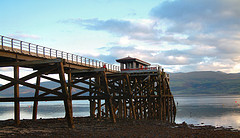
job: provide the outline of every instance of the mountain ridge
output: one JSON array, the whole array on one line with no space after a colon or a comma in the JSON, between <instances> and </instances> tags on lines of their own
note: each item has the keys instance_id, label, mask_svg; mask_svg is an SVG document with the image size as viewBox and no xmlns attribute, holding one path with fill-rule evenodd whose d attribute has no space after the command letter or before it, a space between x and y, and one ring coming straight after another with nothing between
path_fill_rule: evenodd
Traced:
<instances>
[{"instance_id":1,"label":"mountain ridge","mask_svg":"<svg viewBox=\"0 0 240 138\"><path fill-rule=\"evenodd\" d=\"M209 71L196 71L198 72L178 73L170 73L170 83L171 91L175 94L184 94L188 95L197 94L221 94L219 95L226 94L240 94L240 73L229 73Z\"/></svg>"}]
</instances>

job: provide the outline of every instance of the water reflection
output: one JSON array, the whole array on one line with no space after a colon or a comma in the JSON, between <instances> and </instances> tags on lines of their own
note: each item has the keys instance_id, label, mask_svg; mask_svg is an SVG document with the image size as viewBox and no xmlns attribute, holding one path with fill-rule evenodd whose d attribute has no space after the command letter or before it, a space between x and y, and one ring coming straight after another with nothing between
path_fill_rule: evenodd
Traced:
<instances>
[{"instance_id":1,"label":"water reflection","mask_svg":"<svg viewBox=\"0 0 240 138\"><path fill-rule=\"evenodd\" d=\"M207 125L222 126L227 127L231 126L236 129L240 129L240 96L175 96L175 101L177 106L177 110L176 123L180 123L185 122L189 124L201 125ZM38 109L38 118L50 118L65 117L65 112L63 102L40 102ZM88 101L73 101L73 107L74 117L85 116L89 116L89 105ZM13 103L0 103L0 120L13 119L14 114L13 113ZM32 108L33 102L23 102L21 104L20 113L21 119L32 119Z\"/></svg>"},{"instance_id":2,"label":"water reflection","mask_svg":"<svg viewBox=\"0 0 240 138\"><path fill-rule=\"evenodd\" d=\"M200 124L208 125L221 126L228 127L232 127L240 130L240 96L175 96L175 100L177 104L177 110L176 123L181 123L185 121L185 122L189 124L202 125Z\"/></svg>"},{"instance_id":3,"label":"water reflection","mask_svg":"<svg viewBox=\"0 0 240 138\"><path fill-rule=\"evenodd\" d=\"M38 119L43 118L57 118L64 117L65 115L65 110L63 102L39 102L38 111L38 115L37 117ZM0 120L14 119L14 107L13 103L7 103L3 104L0 104ZM73 102L73 116L76 117L89 116L89 104L84 103L80 102ZM25 102L20 104L20 119L31 119L32 117L33 106L32 102Z\"/></svg>"}]
</instances>

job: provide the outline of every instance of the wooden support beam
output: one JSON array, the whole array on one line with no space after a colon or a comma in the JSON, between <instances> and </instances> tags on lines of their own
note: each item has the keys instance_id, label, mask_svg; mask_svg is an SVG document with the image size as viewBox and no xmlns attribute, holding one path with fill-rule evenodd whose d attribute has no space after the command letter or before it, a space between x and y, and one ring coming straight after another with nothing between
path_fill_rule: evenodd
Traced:
<instances>
[{"instance_id":1,"label":"wooden support beam","mask_svg":"<svg viewBox=\"0 0 240 138\"><path fill-rule=\"evenodd\" d=\"M72 97L81 95L85 93L90 91L90 89L88 90L84 90L80 92L78 92L72 95Z\"/></svg>"},{"instance_id":2,"label":"wooden support beam","mask_svg":"<svg viewBox=\"0 0 240 138\"><path fill-rule=\"evenodd\" d=\"M162 92L161 94L162 89L161 84L162 86L161 79L160 71L158 77L157 81L158 85L157 83L158 87L157 85L158 89L157 92L159 97L158 98L158 111L159 119L162 120Z\"/></svg>"},{"instance_id":3,"label":"wooden support beam","mask_svg":"<svg viewBox=\"0 0 240 138\"><path fill-rule=\"evenodd\" d=\"M60 83L60 81L56 79L43 75L40 76L43 78L57 83Z\"/></svg>"},{"instance_id":4,"label":"wooden support beam","mask_svg":"<svg viewBox=\"0 0 240 138\"><path fill-rule=\"evenodd\" d=\"M37 113L38 105L38 101L36 100L34 101L33 110L33 114L32 119L35 120L37 119ZM35 96L33 97L37 98L39 94L39 87L36 87L35 92ZM36 80L36 85L39 86L40 86L40 76L38 76Z\"/></svg>"},{"instance_id":5,"label":"wooden support beam","mask_svg":"<svg viewBox=\"0 0 240 138\"><path fill-rule=\"evenodd\" d=\"M127 117L127 112L126 99L125 94L126 96L126 79L124 79L123 82L123 96L124 94L123 101L123 107L124 115L124 119L128 118Z\"/></svg>"},{"instance_id":6,"label":"wooden support beam","mask_svg":"<svg viewBox=\"0 0 240 138\"><path fill-rule=\"evenodd\" d=\"M18 83L25 86L35 89L38 88L38 89L47 93L48 93L60 96L62 95L60 92L49 89L41 86L37 86L33 84L29 83L19 80L14 79L4 75L0 74L0 78L10 81L12 81L14 83Z\"/></svg>"},{"instance_id":7,"label":"wooden support beam","mask_svg":"<svg viewBox=\"0 0 240 138\"><path fill-rule=\"evenodd\" d=\"M131 98L129 100L130 103L129 103L132 110L131 113L132 111L133 119L137 120L136 119L135 106L134 107L133 100L133 94L131 90L131 86L130 82L129 77L130 76L126 75L126 81L128 86L128 90L131 96Z\"/></svg>"},{"instance_id":8,"label":"wooden support beam","mask_svg":"<svg viewBox=\"0 0 240 138\"><path fill-rule=\"evenodd\" d=\"M63 62L66 60L59 58L55 59L51 59L35 60L29 61L13 62L4 62L6 63L1 62L0 67L15 66L25 66L32 65L36 66L35 65L47 64L56 63Z\"/></svg>"},{"instance_id":9,"label":"wooden support beam","mask_svg":"<svg viewBox=\"0 0 240 138\"><path fill-rule=\"evenodd\" d=\"M14 66L14 77L15 81L14 86L14 116L15 124L18 125L20 124L20 110L19 95L19 82L18 84L19 76L19 66Z\"/></svg>"},{"instance_id":10,"label":"wooden support beam","mask_svg":"<svg viewBox=\"0 0 240 138\"><path fill-rule=\"evenodd\" d=\"M105 88L105 92L109 95L109 97L107 101L107 104L105 104L109 106L110 115L111 119L113 122L114 123L116 123L116 117L113 107L113 103L112 102L113 100L110 94L110 92L108 86L107 78L105 72L102 72L101 74Z\"/></svg>"},{"instance_id":11,"label":"wooden support beam","mask_svg":"<svg viewBox=\"0 0 240 138\"><path fill-rule=\"evenodd\" d=\"M94 105L92 97L93 92L92 91L92 80L93 79L89 78L89 94L90 100L89 98L90 106L90 117L93 118L94 118L95 115L94 114L93 110L95 110L93 106Z\"/></svg>"},{"instance_id":12,"label":"wooden support beam","mask_svg":"<svg viewBox=\"0 0 240 138\"><path fill-rule=\"evenodd\" d=\"M97 104L98 105L97 112L98 110L97 118L100 119L101 119L101 99L98 98L97 101L98 101ZM101 86L100 79L100 75L97 75L95 79L96 79L96 84L97 84L99 85L97 86ZM101 90L100 87L98 87L98 90L96 90L100 93ZM97 95L99 96L101 95Z\"/></svg>"},{"instance_id":13,"label":"wooden support beam","mask_svg":"<svg viewBox=\"0 0 240 138\"><path fill-rule=\"evenodd\" d=\"M68 84L67 82L68 86L68 92L69 98L71 102L69 103L71 104L70 107L70 112L73 113L72 102L72 86L71 85L73 81L72 79L71 68L69 68L68 72L67 70L68 76ZM67 115L64 116L67 117Z\"/></svg>"},{"instance_id":14,"label":"wooden support beam","mask_svg":"<svg viewBox=\"0 0 240 138\"><path fill-rule=\"evenodd\" d=\"M23 77L20 79L18 80L25 81L26 81L35 77L44 73L47 73L48 72L56 69L56 67L47 67L45 68L30 74L24 77ZM14 85L14 82L10 82L10 83L4 85L0 87L0 91L1 91L10 87ZM3 77L2 79L4 79Z\"/></svg>"},{"instance_id":15,"label":"wooden support beam","mask_svg":"<svg viewBox=\"0 0 240 138\"><path fill-rule=\"evenodd\" d=\"M71 101L72 103L71 98L68 92L67 91L67 86L64 74L64 69L63 64L61 61L59 64L58 62L58 67L60 82L61 82L62 92L64 96L64 103L66 115L66 120L67 118L68 125L70 128L74 128L73 119L73 114L71 108L71 104L72 106Z\"/></svg>"},{"instance_id":16,"label":"wooden support beam","mask_svg":"<svg viewBox=\"0 0 240 138\"><path fill-rule=\"evenodd\" d=\"M151 93L151 88L150 90L151 83L150 82L151 80L149 79L151 79L149 75L148 77L147 77L142 81L147 81L147 94L148 108L148 118L151 119L152 119L152 110L151 105L152 101L150 97Z\"/></svg>"},{"instance_id":17,"label":"wooden support beam","mask_svg":"<svg viewBox=\"0 0 240 138\"><path fill-rule=\"evenodd\" d=\"M139 97L140 105L140 119L143 119L143 107L144 103L143 105L143 100L140 98ZM141 96L142 96L142 91L138 91L140 97ZM139 81L136 82L139 83ZM140 86L141 86L141 85L140 84Z\"/></svg>"},{"instance_id":18,"label":"wooden support beam","mask_svg":"<svg viewBox=\"0 0 240 138\"><path fill-rule=\"evenodd\" d=\"M118 99L119 103L118 101L119 108L118 110L119 118L122 119L123 117L123 105L121 95L122 97L122 82L123 84L122 80L119 80L119 89L118 93L119 97Z\"/></svg>"}]
</instances>

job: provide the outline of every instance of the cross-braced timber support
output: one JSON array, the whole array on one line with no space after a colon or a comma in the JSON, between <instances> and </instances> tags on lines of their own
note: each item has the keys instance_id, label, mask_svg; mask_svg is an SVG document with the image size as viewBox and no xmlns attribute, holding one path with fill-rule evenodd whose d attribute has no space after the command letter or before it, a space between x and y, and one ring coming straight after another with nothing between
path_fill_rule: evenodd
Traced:
<instances>
[{"instance_id":1,"label":"cross-braced timber support","mask_svg":"<svg viewBox=\"0 0 240 138\"><path fill-rule=\"evenodd\" d=\"M158 119L170 122L174 122L176 111L174 100L169 87L169 79L164 71L160 71L135 73L114 73L112 74L106 73L104 68L94 69L72 69L66 66L64 60L60 59L46 59L34 62L30 61L15 61L6 64L14 67L14 78L9 77L0 73L0 78L10 82L0 87L0 91L8 88L14 86L14 98L0 98L0 102L14 102L14 118L17 125L20 125L20 109L19 102L24 101L34 101L33 110L33 120L37 120L37 111L38 101L44 101L63 100L66 113L66 119L70 128L74 128L72 104L72 100L90 100L90 116L97 119L110 118L114 122L120 119ZM36 90L33 97L23 97L19 96L19 84ZM47 88L40 85L42 78L58 83L60 86L56 88ZM32 67L35 71L32 73L21 78L19 78L19 67ZM48 74L59 74L59 79L48 76ZM29 83L26 81L34 78L36 78L36 84ZM68 82L65 78L65 72L68 76ZM79 91L72 92L72 88Z\"/></svg>"},{"instance_id":2,"label":"cross-braced timber support","mask_svg":"<svg viewBox=\"0 0 240 138\"><path fill-rule=\"evenodd\" d=\"M110 118L114 122L123 119L158 119L170 122L174 122L176 113L176 109L174 99L169 86L169 78L163 70L144 70L121 73L119 67L112 65L103 63L103 62L60 51L10 38L4 36L0 36L0 67L13 67L13 77L10 77L0 72L0 78L9 82L1 86L0 87L0 93L9 88L14 87L12 97L1 97L0 102L14 102L14 118L16 125L20 125L20 102L29 101L33 101L33 110L32 119L37 120L38 101L63 101L65 109L65 117L70 128L74 128L73 117L72 100L90 100L90 117L94 119ZM22 97L19 89L21 89L20 85L34 89L31 97ZM52 88L45 87L41 85L42 78L57 83L59 86ZM20 78L21 68L28 68L33 69L33 72L23 77ZM36 79L36 83L34 84L27 82L32 79ZM57 74L59 78L51 77L51 74ZM68 76L66 81L65 74Z\"/></svg>"},{"instance_id":3,"label":"cross-braced timber support","mask_svg":"<svg viewBox=\"0 0 240 138\"><path fill-rule=\"evenodd\" d=\"M14 78L12 78L2 74L0 74L0 78L10 82L0 87L0 91L1 91L8 88L12 86L14 86L14 97L12 98L0 98L0 102L14 102L14 118L17 125L21 124L20 123L20 107L19 102L22 101L34 101L33 112L33 120L36 120L37 116L37 111L38 101L46 100L46 101L55 99L58 100L63 100L65 106L66 116L69 127L73 128L74 127L71 106L71 96L67 90L67 86L64 74L64 65L63 67L64 61L61 59L54 59L52 60L42 60L41 62L37 61L36 62L28 61L17 61L9 62L8 61L7 66L13 66L14 68ZM40 85L40 79L41 77L49 79L51 79L52 78L46 76L46 74L52 74L50 73L55 73L59 74L59 80L55 80L60 83L61 87L57 89L52 89L41 86ZM27 87L35 89L35 93L34 97L20 97L19 94L19 84L20 84ZM32 66L36 69L35 72L21 78L19 78L19 69L20 65L22 67L27 67ZM32 84L25 81L29 80L35 78L37 79L36 84ZM48 96L46 95L51 95L50 94L55 96ZM41 91L41 93L39 96L39 91ZM2 66L5 64L1 64ZM54 80L53 77L52 80Z\"/></svg>"}]
</instances>

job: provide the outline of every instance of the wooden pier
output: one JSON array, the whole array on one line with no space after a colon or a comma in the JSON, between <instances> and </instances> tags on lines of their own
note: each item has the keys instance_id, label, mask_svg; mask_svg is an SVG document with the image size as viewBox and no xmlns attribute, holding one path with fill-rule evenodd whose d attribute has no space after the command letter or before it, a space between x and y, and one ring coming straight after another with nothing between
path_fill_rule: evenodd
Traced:
<instances>
[{"instance_id":1,"label":"wooden pier","mask_svg":"<svg viewBox=\"0 0 240 138\"><path fill-rule=\"evenodd\" d=\"M37 120L37 115L38 101L64 101L66 115L66 119L70 128L74 128L72 105L72 100L90 100L90 116L94 119L110 118L114 122L123 119L157 119L170 122L174 122L176 113L174 98L170 90L168 75L160 68L150 69L139 71L121 71L119 66L109 64L96 60L83 57L76 55L53 49L29 43L4 36L1 36L0 51L0 67L13 67L14 77L9 77L0 72L0 78L9 82L7 84L0 86L0 92L13 86L14 88L14 97L6 97L0 98L0 102L14 102L14 118L16 125L20 124L20 102L29 101L33 102L32 120ZM19 85L26 86L35 90L35 93L33 97L22 97L19 94ZM48 88L41 86L41 79L46 79L59 84L59 87L53 88ZM21 68L28 68L32 69L32 73L20 78ZM34 84L26 82L31 79L36 79L36 83ZM51 77L51 74L58 74L59 78L58 79ZM79 90L76 92L72 92L72 89Z\"/></svg>"}]
</instances>

